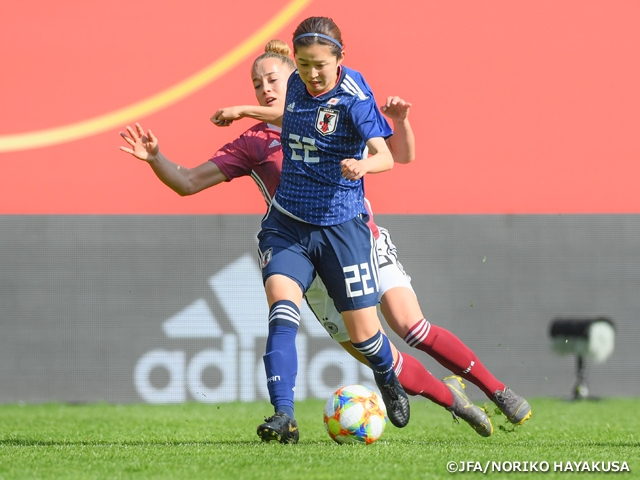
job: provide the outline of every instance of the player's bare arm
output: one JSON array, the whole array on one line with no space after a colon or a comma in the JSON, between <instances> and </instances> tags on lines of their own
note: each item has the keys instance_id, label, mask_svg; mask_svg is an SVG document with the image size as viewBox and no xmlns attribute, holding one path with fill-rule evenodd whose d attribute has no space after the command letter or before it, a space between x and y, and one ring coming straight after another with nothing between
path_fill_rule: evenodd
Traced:
<instances>
[{"instance_id":1,"label":"player's bare arm","mask_svg":"<svg viewBox=\"0 0 640 480\"><path fill-rule=\"evenodd\" d=\"M387 141L390 150L396 163L406 164L412 162L415 158L415 138L408 118L410 108L412 104L397 96L388 96L384 105L381 106L381 110L388 118L392 120L394 133Z\"/></svg>"},{"instance_id":2,"label":"player's bare arm","mask_svg":"<svg viewBox=\"0 0 640 480\"><path fill-rule=\"evenodd\" d=\"M122 137L130 147L119 146L120 150L148 163L156 175L162 182L181 196L191 195L207 188L226 181L226 177L214 163L208 161L203 164L193 168L186 168L171 161L161 153L158 141L150 129L145 133L140 124L136 123L134 128L127 126L126 132L119 132Z\"/></svg>"},{"instance_id":3,"label":"player's bare arm","mask_svg":"<svg viewBox=\"0 0 640 480\"><path fill-rule=\"evenodd\" d=\"M219 109L210 117L211 122L216 126L225 127L230 125L234 121L243 118L242 112L244 108L248 108L248 106L235 106L231 107L227 107Z\"/></svg>"},{"instance_id":4,"label":"player's bare arm","mask_svg":"<svg viewBox=\"0 0 640 480\"><path fill-rule=\"evenodd\" d=\"M390 151L385 141L382 137L375 137L366 142L369 151L372 155L367 158L360 160L350 159L346 159L341 162L341 170L343 177L349 180L358 180L368 173L380 173L392 169L394 161Z\"/></svg>"},{"instance_id":5,"label":"player's bare arm","mask_svg":"<svg viewBox=\"0 0 640 480\"><path fill-rule=\"evenodd\" d=\"M245 118L251 118L256 120L273 124L279 126L282 124L283 109L278 107L264 106L243 105L239 106L228 107L220 109L211 117L211 121L217 126L229 126L233 121Z\"/></svg>"}]
</instances>

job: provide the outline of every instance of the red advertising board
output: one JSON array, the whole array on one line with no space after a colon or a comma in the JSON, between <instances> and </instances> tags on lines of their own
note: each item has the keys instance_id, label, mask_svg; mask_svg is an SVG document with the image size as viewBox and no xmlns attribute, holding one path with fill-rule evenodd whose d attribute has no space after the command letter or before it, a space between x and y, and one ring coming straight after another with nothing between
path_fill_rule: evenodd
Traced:
<instances>
[{"instance_id":1,"label":"red advertising board","mask_svg":"<svg viewBox=\"0 0 640 480\"><path fill-rule=\"evenodd\" d=\"M342 29L346 53L345 64L363 72L379 100L394 93L414 103L410 118L418 140L416 162L367 179L367 193L377 213L439 214L564 213L640 213L640 88L640 3L633 0L606 1L546 0L536 2L490 1L386 1L348 2L293 0L219 2L188 0L177 2L123 2L32 1L7 3L0 18L0 53L4 66L0 80L0 214L216 214L263 213L264 202L250 179L238 180L183 199L160 183L147 165L119 151L119 131L138 120L157 135L162 150L171 160L189 167L200 164L251 124L245 120L224 129L214 127L208 119L218 107L255 102L248 69L268 39L280 38L290 43L294 27L307 15L331 16Z\"/></svg>"}]
</instances>

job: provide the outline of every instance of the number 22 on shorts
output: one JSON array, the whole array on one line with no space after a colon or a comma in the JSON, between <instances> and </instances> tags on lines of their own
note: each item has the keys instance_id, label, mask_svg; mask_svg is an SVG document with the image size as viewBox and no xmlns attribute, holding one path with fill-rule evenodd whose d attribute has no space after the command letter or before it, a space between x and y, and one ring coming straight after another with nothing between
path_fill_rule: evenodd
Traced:
<instances>
[{"instance_id":1,"label":"number 22 on shorts","mask_svg":"<svg viewBox=\"0 0 640 480\"><path fill-rule=\"evenodd\" d=\"M368 284L372 280L371 270L368 263L361 263L363 264L343 267L343 271L345 275L345 283L347 295L348 298L352 298L371 294L376 292L376 288ZM362 289L355 289L357 285L362 285Z\"/></svg>"}]
</instances>

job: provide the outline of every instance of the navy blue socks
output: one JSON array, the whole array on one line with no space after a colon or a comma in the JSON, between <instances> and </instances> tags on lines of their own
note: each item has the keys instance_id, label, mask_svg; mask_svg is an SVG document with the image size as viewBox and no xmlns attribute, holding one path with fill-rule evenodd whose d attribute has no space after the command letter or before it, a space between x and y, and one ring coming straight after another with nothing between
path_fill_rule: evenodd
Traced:
<instances>
[{"instance_id":1,"label":"navy blue socks","mask_svg":"<svg viewBox=\"0 0 640 480\"><path fill-rule=\"evenodd\" d=\"M269 320L269 331L266 348L266 353L263 358L267 379L267 384L271 402L274 407L275 412L282 411L294 419L294 390L298 366L297 352L295 342L300 320L300 312L295 303L288 300L282 300L274 303L270 309Z\"/></svg>"},{"instance_id":2,"label":"navy blue socks","mask_svg":"<svg viewBox=\"0 0 640 480\"><path fill-rule=\"evenodd\" d=\"M372 369L377 382L379 383L386 384L391 380L394 374L393 369L393 357L390 343L387 337L378 331L373 337L363 342L358 343L352 342L353 346L366 357Z\"/></svg>"}]
</instances>

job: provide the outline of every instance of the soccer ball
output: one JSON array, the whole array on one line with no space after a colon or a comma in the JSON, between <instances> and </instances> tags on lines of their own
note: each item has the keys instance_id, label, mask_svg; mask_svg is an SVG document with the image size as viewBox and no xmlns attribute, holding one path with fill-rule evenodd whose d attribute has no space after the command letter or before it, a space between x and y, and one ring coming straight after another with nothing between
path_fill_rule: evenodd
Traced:
<instances>
[{"instance_id":1,"label":"soccer ball","mask_svg":"<svg viewBox=\"0 0 640 480\"><path fill-rule=\"evenodd\" d=\"M327 401L324 412L324 423L329 436L339 444L350 443L359 443L370 444L379 439L384 430L387 419L387 413L385 404L376 392L362 385L350 385L338 389Z\"/></svg>"}]
</instances>

